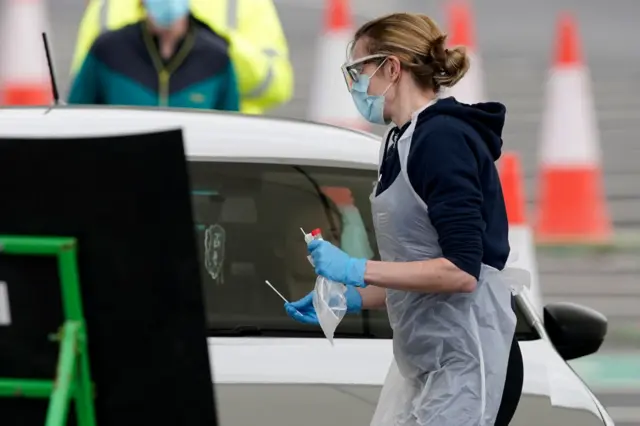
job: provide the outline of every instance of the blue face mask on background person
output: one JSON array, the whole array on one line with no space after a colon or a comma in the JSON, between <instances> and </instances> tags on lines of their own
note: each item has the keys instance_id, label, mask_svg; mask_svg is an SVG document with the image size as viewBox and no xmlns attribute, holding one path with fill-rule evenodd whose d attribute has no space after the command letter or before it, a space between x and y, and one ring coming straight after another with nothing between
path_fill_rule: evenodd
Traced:
<instances>
[{"instance_id":1,"label":"blue face mask on background person","mask_svg":"<svg viewBox=\"0 0 640 426\"><path fill-rule=\"evenodd\" d=\"M357 82L353 83L351 90L351 94L357 109L364 118L368 121L375 124L387 125L390 121L384 119L384 110L385 98L384 96L393 83L390 83L382 94L377 96L368 94L368 90L370 83L370 78L379 70L382 65L382 63L374 72L371 77L365 74L360 75Z\"/></svg>"},{"instance_id":2,"label":"blue face mask on background person","mask_svg":"<svg viewBox=\"0 0 640 426\"><path fill-rule=\"evenodd\" d=\"M147 12L155 24L162 28L170 28L175 22L189 14L189 0L144 0L144 5Z\"/></svg>"}]
</instances>

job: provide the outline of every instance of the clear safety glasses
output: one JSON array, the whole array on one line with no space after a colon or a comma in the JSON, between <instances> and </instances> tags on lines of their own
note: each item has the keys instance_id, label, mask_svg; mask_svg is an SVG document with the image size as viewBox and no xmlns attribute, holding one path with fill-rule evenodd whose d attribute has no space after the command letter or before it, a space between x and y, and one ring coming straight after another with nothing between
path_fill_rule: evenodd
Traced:
<instances>
[{"instance_id":1,"label":"clear safety glasses","mask_svg":"<svg viewBox=\"0 0 640 426\"><path fill-rule=\"evenodd\" d=\"M380 63L389 55L379 54L374 54L376 55L371 55L360 58L354 61L347 62L341 66L341 70L345 79L345 81L349 91L351 91L353 84L358 82L359 78L362 73L364 66L369 63Z\"/></svg>"}]
</instances>

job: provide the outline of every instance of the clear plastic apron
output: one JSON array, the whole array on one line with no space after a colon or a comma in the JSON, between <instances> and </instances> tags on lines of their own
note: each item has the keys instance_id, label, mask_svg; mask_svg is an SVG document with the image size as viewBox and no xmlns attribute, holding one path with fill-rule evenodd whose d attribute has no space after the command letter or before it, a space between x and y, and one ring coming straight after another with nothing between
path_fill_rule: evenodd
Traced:
<instances>
[{"instance_id":1,"label":"clear plastic apron","mask_svg":"<svg viewBox=\"0 0 640 426\"><path fill-rule=\"evenodd\" d=\"M500 405L505 379L510 348L515 330L516 318L511 306L510 275L483 264L476 291L466 294L432 294L387 290L387 309L393 333L394 361L389 370L371 426L416 426L420 425L447 426L493 425ZM406 170L408 155L416 119L397 142L402 171L389 188L376 197L375 188L371 198L373 218L381 260L401 262L431 259L442 256L436 231L429 220L428 207L411 187Z\"/></svg>"}]
</instances>

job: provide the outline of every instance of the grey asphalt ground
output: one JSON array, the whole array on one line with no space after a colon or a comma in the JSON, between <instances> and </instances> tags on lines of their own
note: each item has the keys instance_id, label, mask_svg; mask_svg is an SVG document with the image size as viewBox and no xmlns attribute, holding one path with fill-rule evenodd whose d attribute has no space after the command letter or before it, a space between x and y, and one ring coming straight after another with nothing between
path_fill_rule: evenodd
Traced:
<instances>
[{"instance_id":1,"label":"grey asphalt ground","mask_svg":"<svg viewBox=\"0 0 640 426\"><path fill-rule=\"evenodd\" d=\"M477 0L475 4L477 39L483 60L486 86L489 96L506 104L509 112L505 136L505 148L520 151L524 163L527 191L531 206L535 195L536 152L545 78L552 57L556 14L567 9L574 13L580 25L584 50L594 83L594 95L598 113L607 195L615 225L622 233L636 231L640 224L640 62L640 0L613 0L608 2L595 0ZM539 257L544 294L546 301L573 300L601 310L610 318L613 327L640 331L640 283L640 268L636 254L591 255L578 258L541 253ZM296 78L296 93L292 102L276 111L275 115L305 118L309 101L309 88L314 82L316 40L321 31L323 16L323 0L275 0L289 41ZM77 28L85 0L49 0L56 65L64 94L68 83L67 77ZM443 0L399 0L391 1L351 0L357 24L383 13L398 11L425 12L443 23ZM640 425L640 393L614 393L601 394L605 404L618 414L620 426ZM632 346L640 351L640 340L621 338L611 345Z\"/></svg>"}]
</instances>

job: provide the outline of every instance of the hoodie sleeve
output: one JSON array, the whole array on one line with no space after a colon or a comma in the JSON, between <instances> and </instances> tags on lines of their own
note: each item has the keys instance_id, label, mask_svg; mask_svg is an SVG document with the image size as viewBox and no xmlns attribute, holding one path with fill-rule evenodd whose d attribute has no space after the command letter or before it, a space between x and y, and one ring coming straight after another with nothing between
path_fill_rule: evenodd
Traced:
<instances>
[{"instance_id":1,"label":"hoodie sleeve","mask_svg":"<svg viewBox=\"0 0 640 426\"><path fill-rule=\"evenodd\" d=\"M423 130L418 128L413 136L412 147L407 171L412 185L418 194L427 203L429 217L438 234L443 256L459 268L478 279L480 272L483 255L483 244L482 239L485 226L482 214L483 197L479 173L478 162L462 130L454 126L443 123Z\"/></svg>"}]
</instances>

